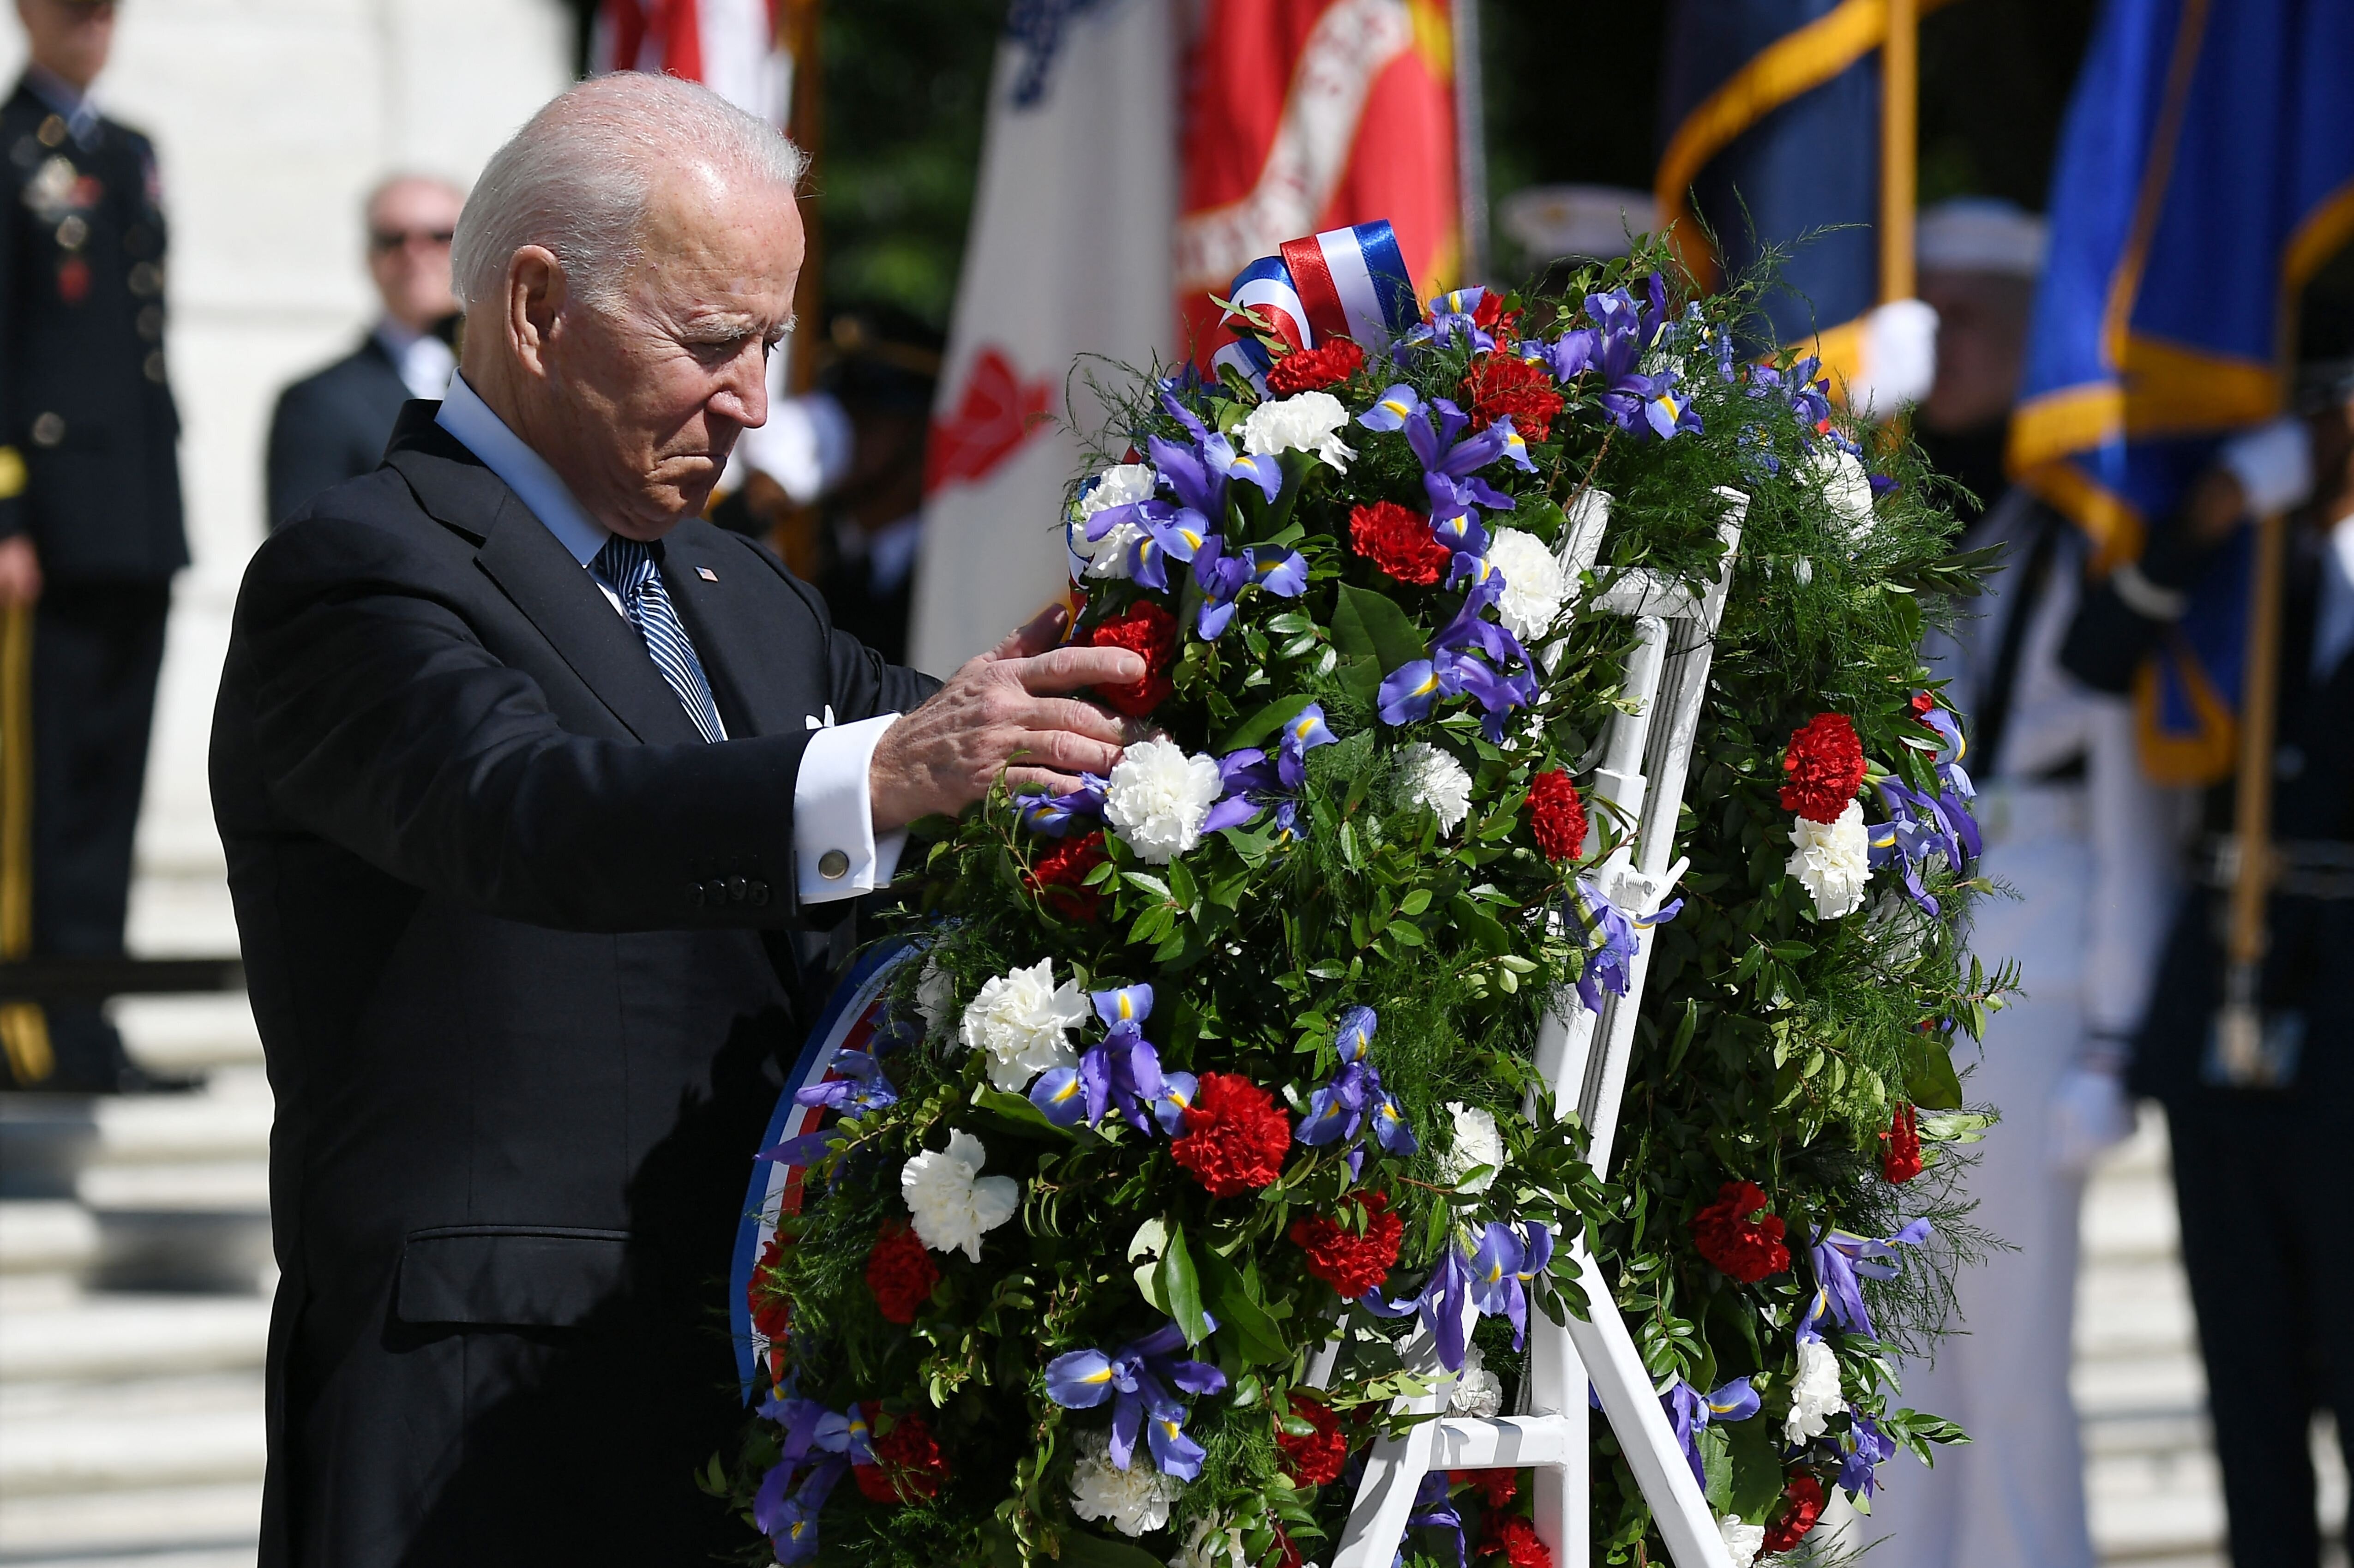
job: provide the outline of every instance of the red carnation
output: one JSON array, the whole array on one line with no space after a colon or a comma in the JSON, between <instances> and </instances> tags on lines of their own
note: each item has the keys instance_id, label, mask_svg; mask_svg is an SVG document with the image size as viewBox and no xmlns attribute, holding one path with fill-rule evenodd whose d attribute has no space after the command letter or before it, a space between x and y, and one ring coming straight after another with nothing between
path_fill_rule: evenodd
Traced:
<instances>
[{"instance_id":1,"label":"red carnation","mask_svg":"<svg viewBox=\"0 0 2354 1568\"><path fill-rule=\"evenodd\" d=\"M1447 546L1437 538L1426 517L1395 503L1384 501L1352 508L1350 522L1351 545L1357 555L1372 559L1381 571L1400 582L1426 586L1436 583L1451 557Z\"/></svg>"},{"instance_id":2,"label":"red carnation","mask_svg":"<svg viewBox=\"0 0 2354 1568\"><path fill-rule=\"evenodd\" d=\"M1278 1553L1278 1568L1304 1568L1305 1559L1299 1547L1292 1541L1281 1525L1276 1525L1275 1537Z\"/></svg>"},{"instance_id":3,"label":"red carnation","mask_svg":"<svg viewBox=\"0 0 2354 1568\"><path fill-rule=\"evenodd\" d=\"M1268 387L1280 396L1328 388L1347 381L1363 366L1365 358L1360 346L1347 338L1335 338L1311 350L1295 351L1276 361L1267 375Z\"/></svg>"},{"instance_id":4,"label":"red carnation","mask_svg":"<svg viewBox=\"0 0 2354 1568\"><path fill-rule=\"evenodd\" d=\"M860 1491L869 1501L886 1503L936 1497L948 1476L948 1467L935 1438L920 1416L912 1413L893 1419L888 1431L870 1440L877 1463L854 1465L853 1474ZM879 1405L871 1401L862 1406L871 1434L878 1426Z\"/></svg>"},{"instance_id":5,"label":"red carnation","mask_svg":"<svg viewBox=\"0 0 2354 1568\"><path fill-rule=\"evenodd\" d=\"M939 1274L926 1247L904 1222L887 1221L879 1229L865 1267L865 1278L885 1319L902 1326L910 1323L938 1281Z\"/></svg>"},{"instance_id":6,"label":"red carnation","mask_svg":"<svg viewBox=\"0 0 2354 1568\"><path fill-rule=\"evenodd\" d=\"M1910 700L1910 705L1917 721L1926 724L1930 714L1936 709L1936 698L1927 691L1916 692Z\"/></svg>"},{"instance_id":7,"label":"red carnation","mask_svg":"<svg viewBox=\"0 0 2354 1568\"><path fill-rule=\"evenodd\" d=\"M1023 877L1024 885L1054 911L1081 924L1094 921L1102 896L1098 890L1083 885L1089 873L1107 860L1104 833L1098 830L1080 837L1060 840Z\"/></svg>"},{"instance_id":8,"label":"red carnation","mask_svg":"<svg viewBox=\"0 0 2354 1568\"><path fill-rule=\"evenodd\" d=\"M1363 1234L1355 1233L1338 1220L1317 1215L1294 1221L1288 1233L1290 1240L1306 1251L1309 1274L1331 1285L1346 1299L1353 1299L1383 1283L1397 1260L1403 1226L1399 1216L1389 1212L1386 1192L1352 1192L1345 1198L1369 1213Z\"/></svg>"},{"instance_id":9,"label":"red carnation","mask_svg":"<svg viewBox=\"0 0 2354 1568\"><path fill-rule=\"evenodd\" d=\"M1701 1210L1690 1223L1698 1249L1704 1259L1741 1283L1753 1283L1788 1268L1791 1256L1784 1242L1785 1222L1769 1213L1753 1219L1769 1205L1766 1192L1750 1181L1728 1181L1721 1187L1717 1200Z\"/></svg>"},{"instance_id":10,"label":"red carnation","mask_svg":"<svg viewBox=\"0 0 2354 1568\"><path fill-rule=\"evenodd\" d=\"M1866 774L1861 745L1850 720L1843 714L1825 713L1817 715L1793 735L1782 766L1788 779L1779 791L1781 807L1810 821L1828 823L1838 821L1849 801L1854 798Z\"/></svg>"},{"instance_id":11,"label":"red carnation","mask_svg":"<svg viewBox=\"0 0 2354 1568\"><path fill-rule=\"evenodd\" d=\"M747 1298L753 1326L763 1338L772 1341L783 1340L790 1330L790 1303L779 1275L782 1258L782 1238L771 1236L748 1281Z\"/></svg>"},{"instance_id":12,"label":"red carnation","mask_svg":"<svg viewBox=\"0 0 2354 1568\"><path fill-rule=\"evenodd\" d=\"M1494 337L1508 338L1517 335L1517 329L1522 314L1518 310L1507 312L1504 307L1504 294L1491 291L1485 293L1472 313L1474 326Z\"/></svg>"},{"instance_id":13,"label":"red carnation","mask_svg":"<svg viewBox=\"0 0 2354 1568\"><path fill-rule=\"evenodd\" d=\"M1336 1413L1320 1402L1295 1390L1290 1395L1290 1415L1315 1428L1310 1435L1295 1436L1278 1425L1276 1439L1284 1473L1297 1485L1319 1488L1339 1478L1347 1456L1348 1443Z\"/></svg>"},{"instance_id":14,"label":"red carnation","mask_svg":"<svg viewBox=\"0 0 2354 1568\"><path fill-rule=\"evenodd\" d=\"M1486 1470L1448 1470L1449 1485L1470 1485L1478 1489L1484 1504L1489 1510L1499 1510L1510 1504L1517 1495L1517 1471L1511 1469L1490 1469Z\"/></svg>"},{"instance_id":15,"label":"red carnation","mask_svg":"<svg viewBox=\"0 0 2354 1568\"><path fill-rule=\"evenodd\" d=\"M1290 1121L1267 1091L1238 1075L1206 1073L1200 1077L1194 1103L1182 1113L1186 1131L1172 1142L1171 1154L1214 1197L1229 1197L1267 1186L1277 1179L1290 1141Z\"/></svg>"},{"instance_id":16,"label":"red carnation","mask_svg":"<svg viewBox=\"0 0 2354 1568\"><path fill-rule=\"evenodd\" d=\"M1535 838L1541 851L1548 859L1557 862L1573 859L1581 853L1588 830L1587 817L1576 789L1564 770L1552 769L1538 773L1532 780L1526 798Z\"/></svg>"},{"instance_id":17,"label":"red carnation","mask_svg":"<svg viewBox=\"0 0 2354 1568\"><path fill-rule=\"evenodd\" d=\"M1915 1107L1909 1103L1900 1103L1895 1109L1890 1128L1879 1136L1885 1145L1882 1159L1882 1174L1892 1184L1902 1184L1919 1175L1924 1168Z\"/></svg>"},{"instance_id":18,"label":"red carnation","mask_svg":"<svg viewBox=\"0 0 2354 1568\"><path fill-rule=\"evenodd\" d=\"M1530 1520L1520 1515L1500 1516L1491 1514L1480 1545L1482 1555L1501 1552L1511 1568L1553 1568L1553 1554L1538 1537Z\"/></svg>"},{"instance_id":19,"label":"red carnation","mask_svg":"<svg viewBox=\"0 0 2354 1568\"><path fill-rule=\"evenodd\" d=\"M1474 429L1484 429L1500 418L1511 417L1514 429L1525 441L1542 441L1549 437L1551 421L1564 405L1548 370L1507 353L1489 353L1472 359L1458 389Z\"/></svg>"},{"instance_id":20,"label":"red carnation","mask_svg":"<svg viewBox=\"0 0 2354 1568\"><path fill-rule=\"evenodd\" d=\"M1785 1552L1795 1547L1815 1526L1825 1506L1825 1495L1820 1481L1813 1476L1803 1474L1790 1479L1784 1493L1785 1510L1766 1529L1763 1550L1767 1552Z\"/></svg>"},{"instance_id":21,"label":"red carnation","mask_svg":"<svg viewBox=\"0 0 2354 1568\"><path fill-rule=\"evenodd\" d=\"M1144 676L1133 683L1095 686L1094 692L1117 711L1130 717L1150 715L1174 690L1168 673L1175 662L1178 640L1176 621L1169 611L1150 599L1139 599L1119 614L1104 620L1074 639L1076 646L1125 648L1142 655L1148 668Z\"/></svg>"}]
</instances>

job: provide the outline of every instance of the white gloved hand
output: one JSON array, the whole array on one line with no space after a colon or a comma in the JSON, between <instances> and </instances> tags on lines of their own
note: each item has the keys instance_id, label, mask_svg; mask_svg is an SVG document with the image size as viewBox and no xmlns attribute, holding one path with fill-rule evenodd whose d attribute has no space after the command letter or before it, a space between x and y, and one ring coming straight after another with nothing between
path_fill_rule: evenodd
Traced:
<instances>
[{"instance_id":1,"label":"white gloved hand","mask_svg":"<svg viewBox=\"0 0 2354 1568\"><path fill-rule=\"evenodd\" d=\"M2233 476L2242 487L2250 514L2259 517L2285 512L2303 503L2311 493L2314 479L2310 438L2302 421L2285 417L2237 434L2224 443L2218 454L2217 464Z\"/></svg>"},{"instance_id":2,"label":"white gloved hand","mask_svg":"<svg viewBox=\"0 0 2354 1568\"><path fill-rule=\"evenodd\" d=\"M2116 1066L2079 1064L2069 1068L2054 1089L2050 1107L2050 1156L2054 1171L2069 1176L2084 1176L2102 1153L2126 1139L2135 1128L2134 1108Z\"/></svg>"},{"instance_id":3,"label":"white gloved hand","mask_svg":"<svg viewBox=\"0 0 2354 1568\"><path fill-rule=\"evenodd\" d=\"M1936 336L1939 320L1935 309L1917 298L1885 302L1867 313L1862 323L1861 366L1848 387L1850 405L1858 414L1883 419L1893 418L1901 408L1925 399L1935 381Z\"/></svg>"}]
</instances>

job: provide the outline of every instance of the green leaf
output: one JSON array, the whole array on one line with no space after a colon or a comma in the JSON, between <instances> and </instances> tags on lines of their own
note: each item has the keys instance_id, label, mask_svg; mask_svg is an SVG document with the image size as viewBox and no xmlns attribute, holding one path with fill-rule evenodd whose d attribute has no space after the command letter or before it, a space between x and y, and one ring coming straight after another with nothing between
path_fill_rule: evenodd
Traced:
<instances>
[{"instance_id":1,"label":"green leaf","mask_svg":"<svg viewBox=\"0 0 2354 1568\"><path fill-rule=\"evenodd\" d=\"M1781 1497L1787 1480L1774 1442L1771 1423L1761 1414L1720 1428L1726 1434L1730 1475L1726 1506L1728 1510L1752 1521L1762 1519Z\"/></svg>"},{"instance_id":2,"label":"green leaf","mask_svg":"<svg viewBox=\"0 0 2354 1568\"><path fill-rule=\"evenodd\" d=\"M1189 1345L1201 1345L1210 1331L1204 1315L1200 1278L1188 1247L1182 1224L1172 1224L1160 1263L1158 1283L1172 1317L1182 1331Z\"/></svg>"},{"instance_id":3,"label":"green leaf","mask_svg":"<svg viewBox=\"0 0 2354 1568\"><path fill-rule=\"evenodd\" d=\"M1906 1094L1917 1107L1934 1110L1959 1110L1964 1103L1961 1089L1946 1044L1935 1035L1915 1036L1917 1043L1906 1075Z\"/></svg>"},{"instance_id":4,"label":"green leaf","mask_svg":"<svg viewBox=\"0 0 2354 1568\"><path fill-rule=\"evenodd\" d=\"M1076 1141L1075 1133L1053 1123L1026 1097L1002 1091L984 1084L976 1088L972 1102L976 1108L990 1112L1015 1125L1016 1131L1031 1136L1044 1136L1066 1141Z\"/></svg>"},{"instance_id":5,"label":"green leaf","mask_svg":"<svg viewBox=\"0 0 2354 1568\"><path fill-rule=\"evenodd\" d=\"M1161 1560L1137 1547L1071 1530L1062 1535L1060 1563L1066 1568L1165 1568Z\"/></svg>"},{"instance_id":6,"label":"green leaf","mask_svg":"<svg viewBox=\"0 0 2354 1568\"><path fill-rule=\"evenodd\" d=\"M1395 601L1381 594L1343 583L1340 587L1333 620L1333 641L1344 657L1372 658L1384 675L1404 665L1426 656L1427 639Z\"/></svg>"},{"instance_id":7,"label":"green leaf","mask_svg":"<svg viewBox=\"0 0 2354 1568\"><path fill-rule=\"evenodd\" d=\"M1418 916L1428 908L1432 896L1429 889L1418 887L1408 892L1400 902L1398 907L1401 914L1410 916Z\"/></svg>"},{"instance_id":8,"label":"green leaf","mask_svg":"<svg viewBox=\"0 0 2354 1568\"><path fill-rule=\"evenodd\" d=\"M1370 706L1378 700L1380 684L1386 672L1380 668L1377 659L1370 655L1347 659L1340 664L1340 678L1343 687L1354 700ZM1327 656L1337 657L1333 649L1324 650Z\"/></svg>"},{"instance_id":9,"label":"green leaf","mask_svg":"<svg viewBox=\"0 0 2354 1568\"><path fill-rule=\"evenodd\" d=\"M1314 700L1311 693L1300 692L1266 704L1235 726L1217 744L1216 750L1222 753L1242 747L1255 746L1274 734Z\"/></svg>"},{"instance_id":10,"label":"green leaf","mask_svg":"<svg viewBox=\"0 0 2354 1568\"><path fill-rule=\"evenodd\" d=\"M1204 1304L1219 1322L1218 1333L1234 1336L1231 1342L1247 1363L1269 1365L1289 1362L1293 1355L1278 1325L1253 1294L1243 1274L1230 1261L1209 1250L1200 1259L1200 1275Z\"/></svg>"},{"instance_id":11,"label":"green leaf","mask_svg":"<svg viewBox=\"0 0 2354 1568\"><path fill-rule=\"evenodd\" d=\"M1926 1116L1918 1118L1918 1132L1925 1142L1974 1143L1982 1140L1983 1129L1994 1123L1997 1118L1982 1113Z\"/></svg>"}]
</instances>

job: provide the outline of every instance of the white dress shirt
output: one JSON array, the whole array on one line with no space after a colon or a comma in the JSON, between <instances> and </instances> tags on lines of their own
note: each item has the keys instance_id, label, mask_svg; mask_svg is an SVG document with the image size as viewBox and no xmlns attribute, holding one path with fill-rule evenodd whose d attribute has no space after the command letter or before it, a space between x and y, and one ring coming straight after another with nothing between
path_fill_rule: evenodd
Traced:
<instances>
[{"instance_id":1,"label":"white dress shirt","mask_svg":"<svg viewBox=\"0 0 2354 1568\"><path fill-rule=\"evenodd\" d=\"M874 831L869 780L872 752L885 730L901 715L895 712L837 726L829 708L805 720L813 730L796 778L793 807L797 890L801 903L820 903L862 895L889 883L907 840L905 829L878 836ZM436 421L501 479L578 563L616 613L628 618L618 593L588 567L611 535L587 514L555 471L504 424L460 376L452 376ZM830 858L843 869L831 877L824 874Z\"/></svg>"},{"instance_id":2,"label":"white dress shirt","mask_svg":"<svg viewBox=\"0 0 2354 1568\"><path fill-rule=\"evenodd\" d=\"M398 374L412 398L437 399L445 397L457 366L453 350L437 335L413 331L387 317L378 323L372 334L390 357Z\"/></svg>"}]
</instances>

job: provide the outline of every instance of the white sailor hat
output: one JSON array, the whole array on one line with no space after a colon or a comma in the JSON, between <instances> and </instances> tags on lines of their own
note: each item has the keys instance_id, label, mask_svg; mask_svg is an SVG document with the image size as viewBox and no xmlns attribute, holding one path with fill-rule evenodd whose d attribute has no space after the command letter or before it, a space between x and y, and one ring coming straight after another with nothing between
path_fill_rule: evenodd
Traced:
<instances>
[{"instance_id":1,"label":"white sailor hat","mask_svg":"<svg viewBox=\"0 0 2354 1568\"><path fill-rule=\"evenodd\" d=\"M2034 279L2042 271L2047 242L2047 225L2043 219L2004 199L1964 196L1923 209L1916 218L1916 265L1923 270L1977 271Z\"/></svg>"}]
</instances>

